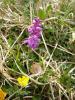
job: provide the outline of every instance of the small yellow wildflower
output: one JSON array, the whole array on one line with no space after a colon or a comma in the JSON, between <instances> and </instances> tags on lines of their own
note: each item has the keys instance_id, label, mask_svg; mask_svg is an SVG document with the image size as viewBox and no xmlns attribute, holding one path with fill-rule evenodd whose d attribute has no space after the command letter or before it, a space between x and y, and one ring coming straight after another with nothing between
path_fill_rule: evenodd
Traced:
<instances>
[{"instance_id":1,"label":"small yellow wildflower","mask_svg":"<svg viewBox=\"0 0 75 100\"><path fill-rule=\"evenodd\" d=\"M6 94L1 88L0 91L0 100L5 100Z\"/></svg>"},{"instance_id":2,"label":"small yellow wildflower","mask_svg":"<svg viewBox=\"0 0 75 100\"><path fill-rule=\"evenodd\" d=\"M19 77L17 80L19 84L23 87L26 87L27 86L29 81L29 77L25 76L21 76L23 77Z\"/></svg>"}]
</instances>

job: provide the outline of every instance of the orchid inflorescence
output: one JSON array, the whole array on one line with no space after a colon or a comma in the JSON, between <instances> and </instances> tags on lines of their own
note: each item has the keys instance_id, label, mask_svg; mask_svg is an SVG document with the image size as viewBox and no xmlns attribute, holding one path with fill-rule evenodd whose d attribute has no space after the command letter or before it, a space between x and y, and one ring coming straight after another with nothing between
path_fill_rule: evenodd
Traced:
<instances>
[{"instance_id":1,"label":"orchid inflorescence","mask_svg":"<svg viewBox=\"0 0 75 100\"><path fill-rule=\"evenodd\" d=\"M29 47L33 49L37 48L40 42L40 40L42 29L41 20L38 18L34 18L36 19L33 19L32 25L28 27L29 37L26 39L25 39L23 43L28 45Z\"/></svg>"}]
</instances>

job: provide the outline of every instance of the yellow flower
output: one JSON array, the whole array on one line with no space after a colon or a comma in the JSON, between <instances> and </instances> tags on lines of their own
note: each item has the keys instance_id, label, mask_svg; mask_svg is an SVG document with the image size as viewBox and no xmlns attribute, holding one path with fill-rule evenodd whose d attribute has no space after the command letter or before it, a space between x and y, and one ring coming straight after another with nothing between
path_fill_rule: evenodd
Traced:
<instances>
[{"instance_id":1,"label":"yellow flower","mask_svg":"<svg viewBox=\"0 0 75 100\"><path fill-rule=\"evenodd\" d=\"M6 94L1 88L0 91L0 100L5 100Z\"/></svg>"},{"instance_id":2,"label":"yellow flower","mask_svg":"<svg viewBox=\"0 0 75 100\"><path fill-rule=\"evenodd\" d=\"M20 85L20 86L25 87L27 86L29 81L29 77L25 76L24 76L17 78L17 80Z\"/></svg>"}]
</instances>

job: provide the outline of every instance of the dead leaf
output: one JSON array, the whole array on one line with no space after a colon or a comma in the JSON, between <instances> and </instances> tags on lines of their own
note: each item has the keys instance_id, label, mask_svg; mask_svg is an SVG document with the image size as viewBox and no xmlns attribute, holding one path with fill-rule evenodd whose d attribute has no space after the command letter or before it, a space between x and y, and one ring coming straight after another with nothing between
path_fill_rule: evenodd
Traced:
<instances>
[{"instance_id":1,"label":"dead leaf","mask_svg":"<svg viewBox=\"0 0 75 100\"><path fill-rule=\"evenodd\" d=\"M33 74L41 74L42 73L42 69L39 63L35 62L34 62L31 67L30 72Z\"/></svg>"}]
</instances>

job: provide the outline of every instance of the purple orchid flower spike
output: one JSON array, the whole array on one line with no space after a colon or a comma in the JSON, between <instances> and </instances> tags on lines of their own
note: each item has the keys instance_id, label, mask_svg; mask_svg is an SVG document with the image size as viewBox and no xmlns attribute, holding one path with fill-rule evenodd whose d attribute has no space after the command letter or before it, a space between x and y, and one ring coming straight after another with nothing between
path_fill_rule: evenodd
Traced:
<instances>
[{"instance_id":1,"label":"purple orchid flower spike","mask_svg":"<svg viewBox=\"0 0 75 100\"><path fill-rule=\"evenodd\" d=\"M38 18L34 18L36 19L33 19L32 25L28 28L29 36L24 42L24 44L27 44L30 48L34 49L38 47L40 40L42 29L41 25L42 27L41 22L42 21Z\"/></svg>"}]
</instances>

